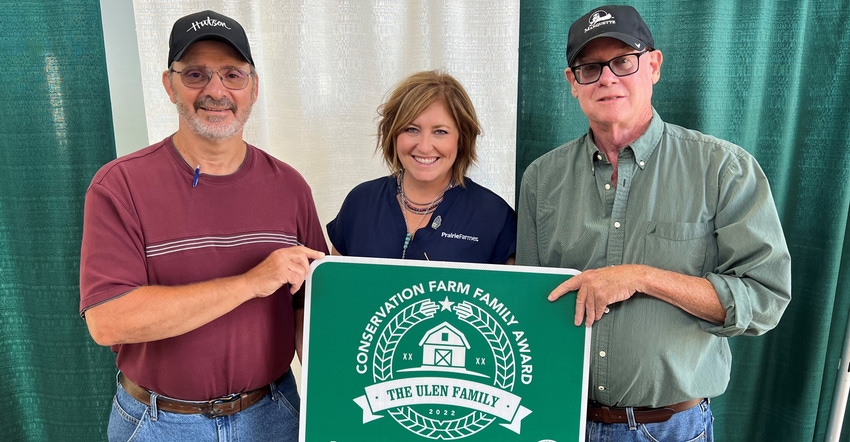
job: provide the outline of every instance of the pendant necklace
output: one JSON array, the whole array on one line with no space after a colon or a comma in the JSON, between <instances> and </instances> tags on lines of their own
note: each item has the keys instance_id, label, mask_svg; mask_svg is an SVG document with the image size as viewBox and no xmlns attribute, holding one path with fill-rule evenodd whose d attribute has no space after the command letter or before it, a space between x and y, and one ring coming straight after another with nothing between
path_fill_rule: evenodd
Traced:
<instances>
[{"instance_id":1,"label":"pendant necklace","mask_svg":"<svg viewBox=\"0 0 850 442\"><path fill-rule=\"evenodd\" d=\"M414 235L421 225L423 220L427 217L428 213L421 215L420 219L413 231L411 232L407 224L407 220L405 217L405 224L408 230L408 231L405 237L403 246L402 255L401 259L404 259L406 255L406 251Z\"/></svg>"},{"instance_id":2,"label":"pendant necklace","mask_svg":"<svg viewBox=\"0 0 850 442\"><path fill-rule=\"evenodd\" d=\"M406 257L406 251L416 232L421 226L426 217L435 211L438 205L442 202L445 192L454 187L454 185L451 181L447 186L434 200L429 203L416 203L407 198L404 192L403 183L404 169L399 174L397 181L398 190L397 197L400 202L403 209L414 214L420 215L419 221L413 230L410 229L406 217L404 218L407 231L403 244L402 259ZM415 206L425 206L424 208Z\"/></svg>"}]
</instances>

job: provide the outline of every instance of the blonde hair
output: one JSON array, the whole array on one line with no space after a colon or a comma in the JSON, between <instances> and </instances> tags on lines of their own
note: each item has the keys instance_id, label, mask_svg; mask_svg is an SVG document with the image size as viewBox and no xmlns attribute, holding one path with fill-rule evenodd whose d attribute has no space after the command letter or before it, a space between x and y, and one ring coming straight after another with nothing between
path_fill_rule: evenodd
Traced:
<instances>
[{"instance_id":1,"label":"blonde hair","mask_svg":"<svg viewBox=\"0 0 850 442\"><path fill-rule=\"evenodd\" d=\"M464 186L464 178L469 167L477 160L476 147L476 140L481 130L472 102L462 85L451 75L436 70L419 72L411 75L395 86L388 99L378 109L380 120L378 124L378 135L376 151L381 151L384 160L393 175L397 175L403 168L397 154L396 140L399 134L417 118L427 107L436 102L442 102L453 119L459 131L458 148L456 159L452 166L452 182L458 185Z\"/></svg>"}]
</instances>

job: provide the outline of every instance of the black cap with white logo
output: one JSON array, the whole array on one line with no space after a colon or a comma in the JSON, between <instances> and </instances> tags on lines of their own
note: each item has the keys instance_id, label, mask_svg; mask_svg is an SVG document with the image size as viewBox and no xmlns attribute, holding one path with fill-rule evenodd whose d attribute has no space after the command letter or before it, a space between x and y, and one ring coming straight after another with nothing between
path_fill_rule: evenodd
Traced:
<instances>
[{"instance_id":1,"label":"black cap with white logo","mask_svg":"<svg viewBox=\"0 0 850 442\"><path fill-rule=\"evenodd\" d=\"M179 60L190 45L201 40L215 40L225 42L235 48L252 66L254 65L247 36L241 25L233 19L213 11L208 10L185 16L177 20L173 26L169 42L168 66L170 67L173 61Z\"/></svg>"},{"instance_id":2,"label":"black cap with white logo","mask_svg":"<svg viewBox=\"0 0 850 442\"><path fill-rule=\"evenodd\" d=\"M648 27L638 12L631 6L608 5L594 9L577 20L570 27L566 51L568 66L571 66L574 60L584 47L594 39L605 37L617 39L640 51L650 48L654 48L654 40Z\"/></svg>"}]
</instances>

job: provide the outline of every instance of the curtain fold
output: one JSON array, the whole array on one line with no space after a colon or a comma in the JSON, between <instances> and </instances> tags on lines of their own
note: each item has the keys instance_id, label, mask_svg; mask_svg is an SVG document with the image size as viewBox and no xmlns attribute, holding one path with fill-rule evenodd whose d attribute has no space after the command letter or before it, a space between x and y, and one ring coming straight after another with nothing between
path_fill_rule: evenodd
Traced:
<instances>
[{"instance_id":1,"label":"curtain fold","mask_svg":"<svg viewBox=\"0 0 850 442\"><path fill-rule=\"evenodd\" d=\"M105 440L105 422L114 388L114 358L109 350L94 345L79 314L79 256L84 192L96 168L114 157L114 145L107 84L98 0L53 1L19 0L13 8L0 8L0 48L6 72L0 86L0 208L0 392L4 405L0 440L16 441Z\"/></svg>"},{"instance_id":2,"label":"curtain fold","mask_svg":"<svg viewBox=\"0 0 850 442\"><path fill-rule=\"evenodd\" d=\"M850 288L848 284L850 189L846 182L850 172L850 120L848 56L850 29L846 23L850 7L847 2L830 0L796 2L744 1L710 2L694 1L660 2L646 0L629 2L644 16L664 57L660 80L654 90L653 104L665 120L736 142L757 157L770 180L792 256L793 299L778 328L761 337L732 337L733 375L727 393L713 401L717 441L824 441L850 306ZM527 165L542 154L586 132L588 125L564 78L566 39L569 25L600 2L521 1L518 110L517 183ZM848 440L850 421L842 430L842 440Z\"/></svg>"}]
</instances>

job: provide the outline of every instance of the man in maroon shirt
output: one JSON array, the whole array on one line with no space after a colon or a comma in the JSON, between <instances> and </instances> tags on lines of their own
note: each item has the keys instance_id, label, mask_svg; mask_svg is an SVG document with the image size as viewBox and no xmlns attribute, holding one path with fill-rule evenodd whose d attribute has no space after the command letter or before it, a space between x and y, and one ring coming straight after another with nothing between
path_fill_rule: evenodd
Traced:
<instances>
[{"instance_id":1,"label":"man in maroon shirt","mask_svg":"<svg viewBox=\"0 0 850 442\"><path fill-rule=\"evenodd\" d=\"M180 114L178 131L162 141L108 163L96 173L86 195L81 262L81 312L96 343L112 347L119 371L117 391L108 429L109 440L228 440L238 434L240 440L297 440L299 397L289 367L296 352L300 353L303 318L303 287L311 260L322 258L328 250L308 185L296 170L242 140L243 127L258 96L259 81L245 31L237 21L212 11L203 11L178 19L172 29L167 70L162 75L163 86Z\"/></svg>"}]
</instances>

